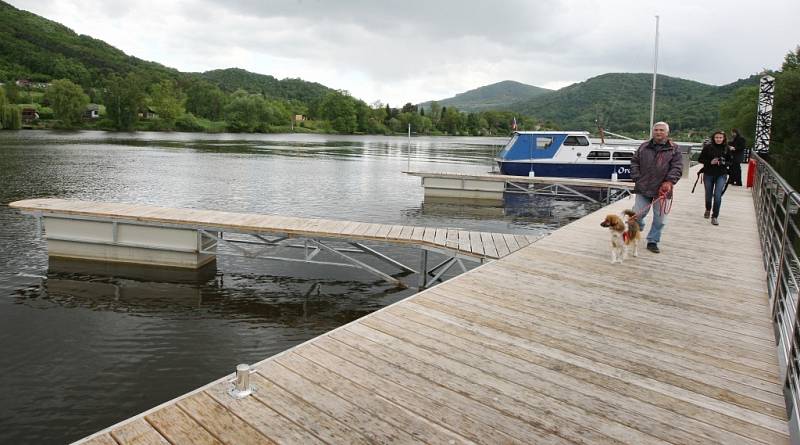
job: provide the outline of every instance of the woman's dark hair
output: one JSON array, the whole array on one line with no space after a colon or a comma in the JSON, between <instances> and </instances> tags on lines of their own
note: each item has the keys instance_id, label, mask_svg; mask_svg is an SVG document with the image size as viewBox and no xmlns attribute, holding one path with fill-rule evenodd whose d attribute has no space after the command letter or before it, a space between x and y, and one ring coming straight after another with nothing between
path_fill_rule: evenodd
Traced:
<instances>
[{"instance_id":1,"label":"woman's dark hair","mask_svg":"<svg viewBox=\"0 0 800 445\"><path fill-rule=\"evenodd\" d=\"M736 128L732 128L731 131L733 133L737 136L741 135L740 134L740 131Z\"/></svg>"},{"instance_id":2,"label":"woman's dark hair","mask_svg":"<svg viewBox=\"0 0 800 445\"><path fill-rule=\"evenodd\" d=\"M716 130L711 134L710 139L710 143L714 145L717 145L714 139L714 135L721 134L723 137L723 141L721 145L726 146L728 145L727 137L724 131L720 130Z\"/></svg>"}]
</instances>

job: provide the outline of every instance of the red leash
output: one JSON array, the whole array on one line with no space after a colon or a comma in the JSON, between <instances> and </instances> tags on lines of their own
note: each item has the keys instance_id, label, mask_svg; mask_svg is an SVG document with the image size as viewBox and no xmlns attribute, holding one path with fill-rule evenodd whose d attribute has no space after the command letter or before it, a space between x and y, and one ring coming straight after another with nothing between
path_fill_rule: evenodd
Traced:
<instances>
[{"instance_id":1,"label":"red leash","mask_svg":"<svg viewBox=\"0 0 800 445\"><path fill-rule=\"evenodd\" d=\"M666 193L660 193L658 197L654 199L646 206L638 212L636 213L635 218L638 221L642 214L648 211L654 204L659 203L657 208L659 209L662 215L668 214L671 210L673 199L667 197Z\"/></svg>"}]
</instances>

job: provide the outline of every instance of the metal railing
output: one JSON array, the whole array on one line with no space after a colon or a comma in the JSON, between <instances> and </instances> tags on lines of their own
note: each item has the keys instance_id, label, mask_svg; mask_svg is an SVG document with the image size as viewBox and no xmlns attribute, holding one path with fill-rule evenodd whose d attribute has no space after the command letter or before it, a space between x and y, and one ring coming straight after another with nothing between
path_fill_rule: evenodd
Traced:
<instances>
[{"instance_id":1,"label":"metal railing","mask_svg":"<svg viewBox=\"0 0 800 445\"><path fill-rule=\"evenodd\" d=\"M753 186L753 196L765 270L767 274L768 293L780 368L780 380L783 385L792 443L800 445L800 327L798 323L798 292L800 280L800 260L797 255L800 250L800 217L797 212L800 207L800 195L762 158L753 152L752 157L756 162L756 168Z\"/></svg>"}]
</instances>

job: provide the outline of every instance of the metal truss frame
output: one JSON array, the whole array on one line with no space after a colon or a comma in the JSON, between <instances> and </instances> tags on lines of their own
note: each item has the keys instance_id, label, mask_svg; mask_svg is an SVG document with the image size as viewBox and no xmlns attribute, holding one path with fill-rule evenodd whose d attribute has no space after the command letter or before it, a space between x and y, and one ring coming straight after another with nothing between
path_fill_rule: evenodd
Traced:
<instances>
[{"instance_id":1,"label":"metal truss frame","mask_svg":"<svg viewBox=\"0 0 800 445\"><path fill-rule=\"evenodd\" d=\"M541 195L557 197L582 198L593 203L599 203L600 201L589 196L579 191L572 187L562 184L548 184L537 187L537 183L521 182L515 182L511 180L506 180L507 187L506 193L517 193L533 195ZM614 202L632 194L629 187L619 187L609 186L604 188L606 190L604 202L609 203Z\"/></svg>"},{"instance_id":2,"label":"metal truss frame","mask_svg":"<svg viewBox=\"0 0 800 445\"><path fill-rule=\"evenodd\" d=\"M43 217L112 223L112 241L105 241L47 236L48 239L64 241L138 248L143 249L193 252L219 256L229 256L352 268L359 269L404 289L406 284L388 273L355 258L351 254L361 254L375 257L382 262L400 269L404 274L418 273L420 277L419 284L420 289L427 287L429 283L441 282L444 274L455 265L459 265L462 271L466 271L463 260L482 263L488 258L476 258L450 249L419 245L421 256L419 271L359 242L337 238L317 238L301 237L283 233L268 234L263 232L233 231L226 228L184 224L176 224L138 221L121 218L106 218L65 214L56 212L37 211L24 213L34 216L36 220L36 233L39 238L45 237ZM118 224L192 230L196 230L199 235L196 249L181 249L118 241ZM428 252L435 252L448 257L433 268L428 268ZM321 261L314 258L324 252L341 261ZM302 256L287 254L292 250L302 249ZM230 249L224 252L219 248L223 246ZM383 242L391 243L393 241L388 239Z\"/></svg>"}]
</instances>

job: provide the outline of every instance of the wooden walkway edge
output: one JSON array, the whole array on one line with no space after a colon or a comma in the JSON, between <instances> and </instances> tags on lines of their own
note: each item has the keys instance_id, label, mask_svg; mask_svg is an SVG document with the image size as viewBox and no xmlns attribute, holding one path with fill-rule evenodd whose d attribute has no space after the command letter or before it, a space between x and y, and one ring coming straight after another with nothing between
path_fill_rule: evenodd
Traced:
<instances>
[{"instance_id":1,"label":"wooden walkway edge","mask_svg":"<svg viewBox=\"0 0 800 445\"><path fill-rule=\"evenodd\" d=\"M622 264L610 264L609 233L598 225L607 213L617 213L633 204L633 199L624 199L559 229L538 242L253 365L256 394L239 401L227 396L230 375L82 440L81 444L358 443L680 444L687 443L751 444L787 444L789 439L752 200L749 190L731 186L724 197L719 227L703 218L703 194L690 194L691 181L684 179L676 188L676 196L658 255L646 251Z\"/></svg>"}]
</instances>

